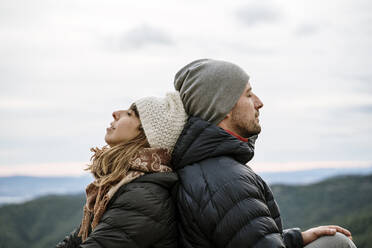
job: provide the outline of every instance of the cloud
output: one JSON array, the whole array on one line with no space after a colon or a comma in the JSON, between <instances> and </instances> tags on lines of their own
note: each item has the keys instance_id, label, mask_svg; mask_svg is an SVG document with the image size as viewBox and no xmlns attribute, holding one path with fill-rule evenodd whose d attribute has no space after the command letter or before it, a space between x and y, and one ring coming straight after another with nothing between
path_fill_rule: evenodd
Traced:
<instances>
[{"instance_id":1,"label":"cloud","mask_svg":"<svg viewBox=\"0 0 372 248\"><path fill-rule=\"evenodd\" d=\"M24 176L77 176L88 175L89 173L83 169L87 168L87 163L83 162L71 162L67 163L51 163L31 164L9 165L0 165L0 177L21 175Z\"/></svg>"},{"instance_id":2,"label":"cloud","mask_svg":"<svg viewBox=\"0 0 372 248\"><path fill-rule=\"evenodd\" d=\"M268 23L272 22L277 21L280 19L281 15L278 9L272 6L265 5L259 4L261 5L249 5L240 7L236 12L236 17L237 17L239 21L248 26L254 26L263 23Z\"/></svg>"},{"instance_id":3,"label":"cloud","mask_svg":"<svg viewBox=\"0 0 372 248\"><path fill-rule=\"evenodd\" d=\"M372 84L372 74L358 74L360 75L355 75L350 77L356 80L362 84L362 85L366 86L371 87ZM372 89L372 88L369 88L371 89Z\"/></svg>"},{"instance_id":4,"label":"cloud","mask_svg":"<svg viewBox=\"0 0 372 248\"><path fill-rule=\"evenodd\" d=\"M146 25L142 25L135 28L127 32L120 38L119 43L120 41L119 47L124 50L131 49L139 49L149 45L170 45L174 43L170 35L160 29L152 27Z\"/></svg>"},{"instance_id":5,"label":"cloud","mask_svg":"<svg viewBox=\"0 0 372 248\"><path fill-rule=\"evenodd\" d=\"M299 36L305 36L314 34L318 32L319 31L319 27L313 24L309 24L308 23L300 25L296 28L294 33Z\"/></svg>"},{"instance_id":6,"label":"cloud","mask_svg":"<svg viewBox=\"0 0 372 248\"><path fill-rule=\"evenodd\" d=\"M268 157L275 157L275 161L339 160L372 160L369 149L371 137L372 76L368 66L370 46L367 8L361 8L366 12L351 11L357 3L341 2L336 7L327 2L308 3L263 1L219 4L210 12L210 2L197 2L177 4L169 1L168 8L161 8L155 3L139 1L134 4L121 1L110 1L104 6L95 0L88 5L82 0L62 2L40 0L36 5L26 0L0 1L0 3L0 69L0 165L7 165L9 170L16 164L84 161L90 158L89 148L104 142L105 129L112 119L110 114L113 110L128 107L133 100L148 95L159 95L173 88L173 74L187 62L200 57L213 57L233 61L247 69L252 76L254 87L265 103L262 114L264 128L262 146L256 155L257 161L266 161ZM220 18L229 10L231 20ZM325 52L319 55L318 49ZM335 7L335 11L327 11Z\"/></svg>"},{"instance_id":7,"label":"cloud","mask_svg":"<svg viewBox=\"0 0 372 248\"><path fill-rule=\"evenodd\" d=\"M355 110L355 111L367 114L372 114L372 104L368 104L370 105L364 105L352 108Z\"/></svg>"},{"instance_id":8,"label":"cloud","mask_svg":"<svg viewBox=\"0 0 372 248\"><path fill-rule=\"evenodd\" d=\"M363 74L365 75L359 75L355 77L357 79L363 82L370 83L372 82L372 74L366 75L368 74Z\"/></svg>"},{"instance_id":9,"label":"cloud","mask_svg":"<svg viewBox=\"0 0 372 248\"><path fill-rule=\"evenodd\" d=\"M335 77L337 77L339 81L343 83L347 88L359 94L362 93L363 95L366 94L372 94L372 74L367 70L369 69L365 69L364 70L363 65L356 68L352 68L349 73L341 73L335 74ZM360 62L364 59L360 57ZM364 53L368 54L368 51ZM364 62L361 63L364 64Z\"/></svg>"}]
</instances>

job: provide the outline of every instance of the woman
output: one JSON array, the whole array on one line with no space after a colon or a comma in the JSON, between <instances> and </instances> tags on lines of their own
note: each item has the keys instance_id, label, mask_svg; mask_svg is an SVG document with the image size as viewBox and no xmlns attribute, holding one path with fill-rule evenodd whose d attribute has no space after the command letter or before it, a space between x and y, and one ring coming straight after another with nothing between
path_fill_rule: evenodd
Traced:
<instances>
[{"instance_id":1,"label":"woman","mask_svg":"<svg viewBox=\"0 0 372 248\"><path fill-rule=\"evenodd\" d=\"M87 169L93 173L95 181L87 186L83 220L79 228L64 239L56 247L177 247L177 230L175 216L175 207L170 196L170 190L177 180L177 176L172 171L170 163L170 155L187 119L178 91L174 92L161 99L152 97L144 98L135 102L128 110L113 111L113 121L107 131L105 138L107 145L101 149L97 148L91 149L94 153L92 157L92 162Z\"/></svg>"}]
</instances>

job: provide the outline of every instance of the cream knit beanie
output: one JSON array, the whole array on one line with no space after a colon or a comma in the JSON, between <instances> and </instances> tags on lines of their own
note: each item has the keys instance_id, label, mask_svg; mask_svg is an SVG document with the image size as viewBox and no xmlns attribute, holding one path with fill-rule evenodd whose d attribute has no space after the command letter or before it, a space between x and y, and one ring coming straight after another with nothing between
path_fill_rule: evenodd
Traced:
<instances>
[{"instance_id":1,"label":"cream knit beanie","mask_svg":"<svg viewBox=\"0 0 372 248\"><path fill-rule=\"evenodd\" d=\"M154 148L167 148L172 152L177 140L183 129L188 117L184 109L184 107L180 97L179 92L171 92L166 94L165 98L148 97L135 101L138 111L141 123L150 146Z\"/></svg>"}]
</instances>

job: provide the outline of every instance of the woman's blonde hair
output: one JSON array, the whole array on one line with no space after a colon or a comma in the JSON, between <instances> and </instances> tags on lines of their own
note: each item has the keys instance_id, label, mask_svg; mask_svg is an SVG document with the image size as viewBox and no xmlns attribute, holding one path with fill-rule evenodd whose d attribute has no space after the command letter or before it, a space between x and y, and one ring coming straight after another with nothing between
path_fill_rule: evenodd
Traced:
<instances>
[{"instance_id":1,"label":"woman's blonde hair","mask_svg":"<svg viewBox=\"0 0 372 248\"><path fill-rule=\"evenodd\" d=\"M144 148L150 147L146 137L143 129L141 125L139 126L140 134L133 139L129 141L121 143L117 145L111 147L107 145L101 148L101 149L97 147L89 149L95 154L91 158L92 163L88 165L88 166L85 170L91 171L91 172L97 180L98 186L109 184L114 184L121 180L126 174L129 169L129 162L132 157L140 150ZM129 107L139 119L138 109L134 103Z\"/></svg>"}]
</instances>

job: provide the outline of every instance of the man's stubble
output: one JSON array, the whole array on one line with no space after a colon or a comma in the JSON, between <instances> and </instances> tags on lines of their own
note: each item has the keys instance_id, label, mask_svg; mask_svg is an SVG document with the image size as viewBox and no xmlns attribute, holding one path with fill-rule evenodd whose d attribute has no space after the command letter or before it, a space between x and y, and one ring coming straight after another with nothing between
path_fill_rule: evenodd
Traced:
<instances>
[{"instance_id":1,"label":"man's stubble","mask_svg":"<svg viewBox=\"0 0 372 248\"><path fill-rule=\"evenodd\" d=\"M232 114L232 123L233 129L237 131L240 136L247 138L253 135L259 134L261 131L261 127L255 114L254 118L250 118L248 114L246 112L240 111L236 109L233 109Z\"/></svg>"}]
</instances>

